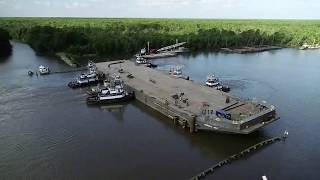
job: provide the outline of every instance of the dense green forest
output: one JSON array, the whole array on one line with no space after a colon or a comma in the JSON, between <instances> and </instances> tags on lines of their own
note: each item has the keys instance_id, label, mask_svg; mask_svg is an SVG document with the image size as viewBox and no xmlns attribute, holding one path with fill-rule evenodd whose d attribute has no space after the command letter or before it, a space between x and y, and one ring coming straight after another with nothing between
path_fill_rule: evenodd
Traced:
<instances>
[{"instance_id":1,"label":"dense green forest","mask_svg":"<svg viewBox=\"0 0 320 180\"><path fill-rule=\"evenodd\" d=\"M12 47L9 40L10 40L10 36L8 31L5 30L0 28L0 57L5 57L10 55L12 51Z\"/></svg>"},{"instance_id":2,"label":"dense green forest","mask_svg":"<svg viewBox=\"0 0 320 180\"><path fill-rule=\"evenodd\" d=\"M320 21L278 20L214 20L192 19L110 19L88 18L0 18L0 27L9 31L13 39L28 43L34 49L39 53L52 53L62 51L75 55L94 54L102 56L120 54L131 54L137 52L149 42L153 48L157 48L174 43L176 40L188 42L188 47L194 50L200 51L207 50L217 50L223 47L233 47L267 45L273 45L285 47L297 47L305 43L320 42Z\"/></svg>"}]
</instances>

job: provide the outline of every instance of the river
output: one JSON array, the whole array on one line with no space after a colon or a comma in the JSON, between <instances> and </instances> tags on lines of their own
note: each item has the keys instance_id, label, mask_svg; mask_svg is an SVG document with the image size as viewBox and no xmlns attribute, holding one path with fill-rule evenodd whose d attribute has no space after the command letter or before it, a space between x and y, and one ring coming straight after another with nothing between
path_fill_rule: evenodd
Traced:
<instances>
[{"instance_id":1,"label":"river","mask_svg":"<svg viewBox=\"0 0 320 180\"><path fill-rule=\"evenodd\" d=\"M177 65L183 66L183 72L197 83L202 83L208 74L215 73L223 83L230 86L234 95L265 100L276 105L281 119L250 135L232 135L209 132L199 132L191 135L187 131L175 126L163 116L138 102L129 103L121 106L107 107L87 107L85 100L85 89L72 90L65 85L80 72L52 74L47 76L31 77L27 76L27 70L36 70L39 65L47 65L56 72L71 69L58 59L37 56L29 46L21 43L13 42L13 55L0 63L0 179L140 179L188 179L222 159L262 140L282 134L284 130L290 131L287 141L273 144L216 171L207 179L261 179L262 174L271 179L317 179L320 159L320 136L318 132L320 125L320 50L302 51L291 49L285 49L248 55L213 53L186 55L153 61L161 72Z\"/></svg>"}]
</instances>

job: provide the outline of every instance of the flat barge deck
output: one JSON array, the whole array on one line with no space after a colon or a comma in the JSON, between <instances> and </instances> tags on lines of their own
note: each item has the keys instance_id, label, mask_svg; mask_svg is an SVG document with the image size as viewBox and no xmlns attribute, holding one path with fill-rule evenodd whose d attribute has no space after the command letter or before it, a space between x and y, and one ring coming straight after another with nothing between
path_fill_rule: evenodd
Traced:
<instances>
[{"instance_id":1,"label":"flat barge deck","mask_svg":"<svg viewBox=\"0 0 320 180\"><path fill-rule=\"evenodd\" d=\"M128 91L134 91L137 100L152 108L170 118L176 124L180 125L184 128L189 128L191 133L200 130L207 130L227 133L248 134L278 119L275 106L264 103L259 103L241 99L215 89L200 85L190 81L175 77L142 65L137 65L133 62L124 59L124 61L96 63L98 70L104 72L107 78L112 78L116 75L120 75L124 81L125 87Z\"/></svg>"}]
</instances>

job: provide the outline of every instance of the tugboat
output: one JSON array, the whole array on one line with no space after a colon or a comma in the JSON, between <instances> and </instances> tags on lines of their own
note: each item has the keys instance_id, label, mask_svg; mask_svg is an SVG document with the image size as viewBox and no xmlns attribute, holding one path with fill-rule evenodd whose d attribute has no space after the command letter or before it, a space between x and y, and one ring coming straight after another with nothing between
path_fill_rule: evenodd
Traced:
<instances>
[{"instance_id":1,"label":"tugboat","mask_svg":"<svg viewBox=\"0 0 320 180\"><path fill-rule=\"evenodd\" d=\"M103 90L96 95L91 96L87 98L87 104L91 104L89 105L96 104L108 104L115 103L126 102L135 98L134 92L129 93L123 89L123 82L120 77L121 76L117 76L114 80L110 87L107 88Z\"/></svg>"},{"instance_id":2,"label":"tugboat","mask_svg":"<svg viewBox=\"0 0 320 180\"><path fill-rule=\"evenodd\" d=\"M179 66L178 66L174 68L169 70L169 74L175 76L176 77L180 77L178 78L182 77L182 68Z\"/></svg>"},{"instance_id":3,"label":"tugboat","mask_svg":"<svg viewBox=\"0 0 320 180\"><path fill-rule=\"evenodd\" d=\"M219 85L220 83L218 78L213 75L209 75L207 78L206 83L205 81L206 86L213 87L215 87Z\"/></svg>"},{"instance_id":4,"label":"tugboat","mask_svg":"<svg viewBox=\"0 0 320 180\"><path fill-rule=\"evenodd\" d=\"M87 68L88 66L88 70L89 69L93 68L96 69L96 66L93 61L89 60L88 63Z\"/></svg>"},{"instance_id":5,"label":"tugboat","mask_svg":"<svg viewBox=\"0 0 320 180\"><path fill-rule=\"evenodd\" d=\"M42 65L40 66L39 67L39 71L40 75L46 75L50 73L49 67L46 67Z\"/></svg>"},{"instance_id":6,"label":"tugboat","mask_svg":"<svg viewBox=\"0 0 320 180\"><path fill-rule=\"evenodd\" d=\"M155 68L159 65L154 64L150 62L146 64L146 67L153 68Z\"/></svg>"},{"instance_id":7,"label":"tugboat","mask_svg":"<svg viewBox=\"0 0 320 180\"><path fill-rule=\"evenodd\" d=\"M147 64L148 62L148 60L147 60L141 56L137 56L136 61L137 64Z\"/></svg>"},{"instance_id":8,"label":"tugboat","mask_svg":"<svg viewBox=\"0 0 320 180\"><path fill-rule=\"evenodd\" d=\"M104 74L100 74L96 72L97 69L94 63L90 62L88 64L89 73L84 73L80 75L77 79L78 80L73 81L67 84L71 88L77 88L87 86L93 84L97 84L104 81L105 76Z\"/></svg>"},{"instance_id":9,"label":"tugboat","mask_svg":"<svg viewBox=\"0 0 320 180\"><path fill-rule=\"evenodd\" d=\"M108 80L104 80L102 87L101 85L99 85L95 87L91 88L91 90L87 91L87 94L91 96L94 96L99 94L100 93L105 92L103 91L108 90L109 87L110 89L110 81Z\"/></svg>"},{"instance_id":10,"label":"tugboat","mask_svg":"<svg viewBox=\"0 0 320 180\"><path fill-rule=\"evenodd\" d=\"M209 75L207 78L206 83L205 81L206 86L210 87L214 87L216 89L224 92L228 92L230 91L230 87L228 86L221 85L221 83L220 83L218 78L213 75Z\"/></svg>"},{"instance_id":11,"label":"tugboat","mask_svg":"<svg viewBox=\"0 0 320 180\"><path fill-rule=\"evenodd\" d=\"M229 92L230 91L230 87L228 86L220 85L222 86L217 86L216 89L224 92Z\"/></svg>"}]
</instances>

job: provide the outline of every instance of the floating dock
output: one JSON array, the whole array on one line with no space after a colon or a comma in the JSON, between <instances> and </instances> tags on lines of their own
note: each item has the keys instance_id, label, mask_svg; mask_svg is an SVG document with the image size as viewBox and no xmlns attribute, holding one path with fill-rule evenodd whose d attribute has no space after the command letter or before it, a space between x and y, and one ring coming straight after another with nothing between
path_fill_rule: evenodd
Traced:
<instances>
[{"instance_id":1,"label":"floating dock","mask_svg":"<svg viewBox=\"0 0 320 180\"><path fill-rule=\"evenodd\" d=\"M281 49L281 47L273 46L260 46L258 47L251 47L235 48L221 48L222 51L230 53L235 53L242 54L253 53L267 51Z\"/></svg>"},{"instance_id":2,"label":"floating dock","mask_svg":"<svg viewBox=\"0 0 320 180\"><path fill-rule=\"evenodd\" d=\"M151 54L142 55L140 56L146 59L151 59L164 58L177 56L177 53L173 52L163 52L159 53Z\"/></svg>"},{"instance_id":3,"label":"floating dock","mask_svg":"<svg viewBox=\"0 0 320 180\"><path fill-rule=\"evenodd\" d=\"M134 91L137 100L143 103L170 118L175 124L180 125L184 128L189 128L191 133L200 130L205 130L230 133L243 134L248 134L278 119L275 106L264 103L259 103L241 99L215 89L200 85L190 81L175 77L148 67L136 65L133 61L123 60L125 61L96 63L98 70L106 74L106 77L111 79L116 75L120 75L124 81L125 87L127 91Z\"/></svg>"},{"instance_id":4,"label":"floating dock","mask_svg":"<svg viewBox=\"0 0 320 180\"><path fill-rule=\"evenodd\" d=\"M230 164L231 164L231 162L239 159L243 157L248 154L258 150L266 146L279 141L287 139L286 138L286 136L282 136L284 137L276 137L265 140L250 147L236 154L229 156L228 158L221 161L217 163L205 170L193 177L189 180L197 180L206 178L209 175L213 173L218 169L225 165Z\"/></svg>"}]
</instances>

